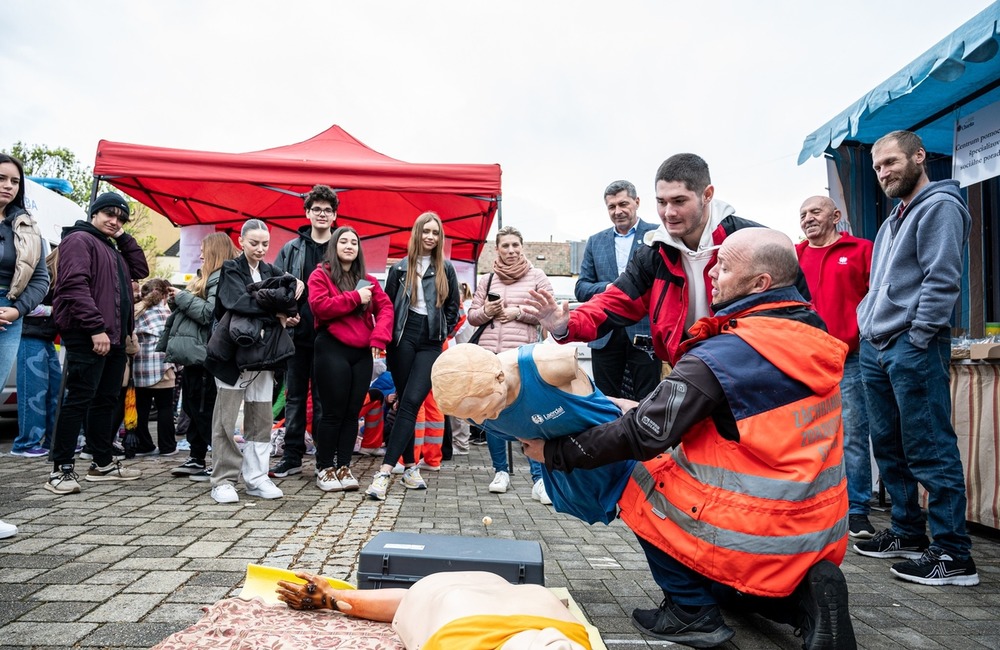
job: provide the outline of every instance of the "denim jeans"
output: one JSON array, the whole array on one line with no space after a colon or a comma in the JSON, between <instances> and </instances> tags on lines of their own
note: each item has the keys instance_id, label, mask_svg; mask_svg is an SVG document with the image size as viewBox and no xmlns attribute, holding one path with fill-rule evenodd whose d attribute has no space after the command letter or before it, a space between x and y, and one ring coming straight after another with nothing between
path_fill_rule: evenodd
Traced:
<instances>
[{"instance_id":1,"label":"denim jeans","mask_svg":"<svg viewBox=\"0 0 1000 650\"><path fill-rule=\"evenodd\" d=\"M499 471L510 472L507 453L507 440L504 439L488 431L486 437L487 444L491 459L493 468L495 472ZM529 458L529 465L532 482L536 482L542 478L541 463Z\"/></svg>"},{"instance_id":2,"label":"denim jeans","mask_svg":"<svg viewBox=\"0 0 1000 650\"><path fill-rule=\"evenodd\" d=\"M687 606L700 606L713 605L717 602L713 592L717 583L693 570L662 550L637 535L637 539L646 556L652 576L657 585L677 604Z\"/></svg>"},{"instance_id":3,"label":"denim jeans","mask_svg":"<svg viewBox=\"0 0 1000 650\"><path fill-rule=\"evenodd\" d=\"M22 328L23 318L19 318L12 323L3 327L3 331L0 331L0 382L6 382L18 352ZM14 304L6 297L6 291L0 295L0 307L9 307Z\"/></svg>"},{"instance_id":4,"label":"denim jeans","mask_svg":"<svg viewBox=\"0 0 1000 650\"><path fill-rule=\"evenodd\" d=\"M870 502L872 495L872 478L868 410L862 381L859 354L856 352L848 355L845 361L843 378L840 384L842 399L842 417L844 433L844 456L849 502L849 514L869 515L870 509Z\"/></svg>"},{"instance_id":5,"label":"denim jeans","mask_svg":"<svg viewBox=\"0 0 1000 650\"><path fill-rule=\"evenodd\" d=\"M881 351L865 340L861 342L860 361L869 415L872 446L884 485L892 500L892 532L905 537L925 536L928 522L934 546L960 559L969 558L972 543L966 532L966 493L964 477L956 436L951 423L952 408L949 383L950 337L947 330L943 330L930 341L926 350L915 347L905 332ZM927 522L918 502L918 481L929 493Z\"/></svg>"},{"instance_id":6,"label":"denim jeans","mask_svg":"<svg viewBox=\"0 0 1000 650\"><path fill-rule=\"evenodd\" d=\"M53 342L31 337L22 337L18 353L17 368L17 395L19 432L13 443L12 451L24 451L36 446L49 447L55 426L55 417L59 402L59 392L62 374L61 365Z\"/></svg>"}]
</instances>

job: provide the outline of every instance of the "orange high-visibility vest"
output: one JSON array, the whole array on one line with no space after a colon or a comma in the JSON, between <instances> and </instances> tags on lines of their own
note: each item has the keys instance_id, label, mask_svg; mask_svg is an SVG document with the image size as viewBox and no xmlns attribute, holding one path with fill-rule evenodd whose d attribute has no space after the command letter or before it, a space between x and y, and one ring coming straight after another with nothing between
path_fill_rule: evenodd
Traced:
<instances>
[{"instance_id":1,"label":"orange high-visibility vest","mask_svg":"<svg viewBox=\"0 0 1000 650\"><path fill-rule=\"evenodd\" d=\"M772 597L789 596L813 564L824 559L841 564L846 548L848 502L843 457L840 384L847 345L816 328L792 319L745 315L731 319L716 333L689 351L707 363L720 381L736 419L739 442L722 438L709 417L684 435L677 449L637 465L619 503L624 521L638 535L702 575L748 594Z\"/></svg>"}]
</instances>

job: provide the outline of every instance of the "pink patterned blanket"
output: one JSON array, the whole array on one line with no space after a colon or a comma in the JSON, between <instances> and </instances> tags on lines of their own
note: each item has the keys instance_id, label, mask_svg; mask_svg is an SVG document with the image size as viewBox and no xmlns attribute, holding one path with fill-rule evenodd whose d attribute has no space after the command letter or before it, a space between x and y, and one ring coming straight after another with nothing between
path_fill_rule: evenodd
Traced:
<instances>
[{"instance_id":1,"label":"pink patterned blanket","mask_svg":"<svg viewBox=\"0 0 1000 650\"><path fill-rule=\"evenodd\" d=\"M292 610L284 606L269 606L258 598L248 601L237 598L228 598L205 608L205 613L197 623L168 637L155 646L152 650L186 650L192 648L203 650L329 650L405 650L388 623L380 623L351 618L328 610L307 612Z\"/></svg>"}]
</instances>

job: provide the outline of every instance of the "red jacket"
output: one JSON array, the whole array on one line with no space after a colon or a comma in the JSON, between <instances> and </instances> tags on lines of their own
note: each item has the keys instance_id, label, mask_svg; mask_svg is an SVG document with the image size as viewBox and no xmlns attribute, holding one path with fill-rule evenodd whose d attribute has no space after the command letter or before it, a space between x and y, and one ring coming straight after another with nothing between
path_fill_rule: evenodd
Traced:
<instances>
[{"instance_id":1,"label":"red jacket","mask_svg":"<svg viewBox=\"0 0 1000 650\"><path fill-rule=\"evenodd\" d=\"M622 275L604 292L596 295L571 313L567 336L559 341L591 341L601 337L613 328L631 325L648 315L655 354L662 360L674 363L678 357L677 348L686 336L685 326L688 310L687 280L680 257L681 251L657 241L653 246L643 245L637 249ZM720 245L728 235L738 229L762 226L758 223L729 214L722 220L712 233L713 245ZM714 251L702 279L711 305L711 284L706 272L715 264L716 254Z\"/></svg>"},{"instance_id":2,"label":"red jacket","mask_svg":"<svg viewBox=\"0 0 1000 650\"><path fill-rule=\"evenodd\" d=\"M361 303L358 290L341 291L333 282L329 274L329 266L324 261L310 274L308 281L308 302L315 320L316 329L324 328L335 338L347 346L359 348L373 347L384 351L392 335L393 317L392 303L374 276L366 275L366 279L371 282L372 298L367 307L360 314L356 309Z\"/></svg>"},{"instance_id":3,"label":"red jacket","mask_svg":"<svg viewBox=\"0 0 1000 650\"><path fill-rule=\"evenodd\" d=\"M835 243L823 248L811 248L806 240L796 245L798 257L812 296L812 304L827 325L830 334L848 344L850 353L857 351L859 346L859 332L857 316L857 306L868 292L873 246L873 242L843 233Z\"/></svg>"}]
</instances>

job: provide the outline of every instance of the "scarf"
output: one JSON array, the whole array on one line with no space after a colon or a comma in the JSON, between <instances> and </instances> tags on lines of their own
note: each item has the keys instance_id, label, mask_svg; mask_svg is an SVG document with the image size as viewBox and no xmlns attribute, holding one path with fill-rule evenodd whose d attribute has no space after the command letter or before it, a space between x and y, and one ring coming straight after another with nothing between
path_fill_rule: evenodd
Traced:
<instances>
[{"instance_id":1,"label":"scarf","mask_svg":"<svg viewBox=\"0 0 1000 650\"><path fill-rule=\"evenodd\" d=\"M533 266L529 260L522 254L514 264L508 265L504 263L499 255L496 258L493 265L493 271L501 282L506 285L512 284L523 277Z\"/></svg>"}]
</instances>

